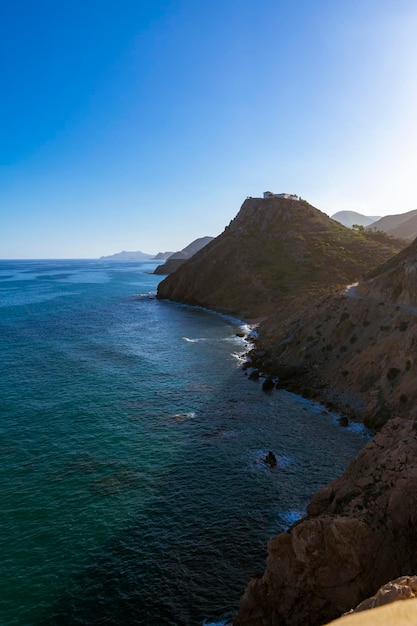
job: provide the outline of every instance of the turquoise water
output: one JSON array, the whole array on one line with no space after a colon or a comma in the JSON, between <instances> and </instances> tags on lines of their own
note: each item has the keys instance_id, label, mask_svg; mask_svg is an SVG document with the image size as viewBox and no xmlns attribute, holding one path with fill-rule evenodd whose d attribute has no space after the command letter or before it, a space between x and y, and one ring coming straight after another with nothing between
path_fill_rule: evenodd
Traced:
<instances>
[{"instance_id":1,"label":"turquoise water","mask_svg":"<svg viewBox=\"0 0 417 626\"><path fill-rule=\"evenodd\" d=\"M115 262L99 261L0 261L0 434L1 472L0 511L0 624L5 625L102 625L191 626L224 620L235 611L247 580L263 569L267 540L301 516L313 491L339 474L364 443L365 433L339 427L335 416L285 390L263 395L259 383L247 380L238 364L247 344L236 336L240 323L215 314L156 300L153 296L160 277L151 274L154 262ZM261 462L269 448L278 456L278 467L271 470Z\"/></svg>"}]
</instances>

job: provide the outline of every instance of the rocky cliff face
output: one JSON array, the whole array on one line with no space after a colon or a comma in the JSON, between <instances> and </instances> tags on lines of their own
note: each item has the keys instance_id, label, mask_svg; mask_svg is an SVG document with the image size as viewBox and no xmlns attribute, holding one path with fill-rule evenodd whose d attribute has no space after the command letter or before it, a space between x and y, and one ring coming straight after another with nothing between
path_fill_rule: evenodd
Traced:
<instances>
[{"instance_id":1,"label":"rocky cliff face","mask_svg":"<svg viewBox=\"0 0 417 626\"><path fill-rule=\"evenodd\" d=\"M341 615L372 594L388 580L417 571L417 552L414 548L417 540L417 428L415 421L397 418L389 421L380 433L375 436L351 463L344 474L318 492L311 501L306 518L292 527L288 533L282 533L269 542L266 568L262 577L252 580L245 592L233 626L299 626L303 625L318 626Z\"/></svg>"},{"instance_id":2,"label":"rocky cliff face","mask_svg":"<svg viewBox=\"0 0 417 626\"><path fill-rule=\"evenodd\" d=\"M289 300L308 302L319 294L328 293L353 280L376 265L393 256L405 243L389 240L384 234L372 234L362 235L344 227L307 203L279 198L262 199L252 198L244 202L239 213L221 235L214 240L159 285L158 297L230 312L245 317L257 317L267 315L278 308L287 316Z\"/></svg>"}]
</instances>

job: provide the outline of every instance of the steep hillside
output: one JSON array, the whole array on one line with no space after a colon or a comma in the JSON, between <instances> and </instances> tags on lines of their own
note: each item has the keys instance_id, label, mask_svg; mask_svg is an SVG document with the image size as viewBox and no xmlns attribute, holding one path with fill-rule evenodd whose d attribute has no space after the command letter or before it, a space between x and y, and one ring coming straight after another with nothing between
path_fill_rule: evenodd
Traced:
<instances>
[{"instance_id":1,"label":"steep hillside","mask_svg":"<svg viewBox=\"0 0 417 626\"><path fill-rule=\"evenodd\" d=\"M386 304L382 301L358 298L345 295L331 296L312 304L288 323L277 320L272 316L262 326L257 348L253 355L253 366L280 378L280 383L287 388L330 402L355 419L363 419L370 428L380 428L392 414L417 417L417 389L415 382L417 375L417 360L415 356L417 340L417 313L392 304Z\"/></svg>"},{"instance_id":2,"label":"steep hillside","mask_svg":"<svg viewBox=\"0 0 417 626\"><path fill-rule=\"evenodd\" d=\"M209 242L213 240L213 237L205 236L197 239L192 242L182 250L171 254L164 264L159 266L155 269L154 273L161 275L170 274L180 267L184 262L206 246Z\"/></svg>"},{"instance_id":3,"label":"steep hillside","mask_svg":"<svg viewBox=\"0 0 417 626\"><path fill-rule=\"evenodd\" d=\"M377 221L373 222L366 230L378 230L386 233L391 236L410 240L415 238L417 235L417 209L406 213L386 216Z\"/></svg>"},{"instance_id":4,"label":"steep hillside","mask_svg":"<svg viewBox=\"0 0 417 626\"><path fill-rule=\"evenodd\" d=\"M356 224L357 225L368 226L377 220L382 219L378 216L366 216L361 214L354 211L340 211L332 215L332 220L333 219L339 222L343 225L349 228Z\"/></svg>"},{"instance_id":5,"label":"steep hillside","mask_svg":"<svg viewBox=\"0 0 417 626\"><path fill-rule=\"evenodd\" d=\"M389 239L381 233L363 235L346 228L306 202L279 198L250 198L245 201L236 217L220 236L216 238L177 271L159 284L158 297L171 299L190 304L214 308L247 317L266 316L278 307L285 311L291 298L308 302L313 296L334 291L358 278L361 274L394 255L405 244Z\"/></svg>"},{"instance_id":6,"label":"steep hillside","mask_svg":"<svg viewBox=\"0 0 417 626\"><path fill-rule=\"evenodd\" d=\"M411 306L417 306L417 238L413 243L394 257L368 274L360 283L358 287L358 295L393 303Z\"/></svg>"}]
</instances>

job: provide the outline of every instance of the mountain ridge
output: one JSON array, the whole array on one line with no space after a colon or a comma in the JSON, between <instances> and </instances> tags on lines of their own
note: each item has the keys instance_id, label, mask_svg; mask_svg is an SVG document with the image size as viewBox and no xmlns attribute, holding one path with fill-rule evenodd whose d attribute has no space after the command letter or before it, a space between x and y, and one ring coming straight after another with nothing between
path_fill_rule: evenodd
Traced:
<instances>
[{"instance_id":1,"label":"mountain ridge","mask_svg":"<svg viewBox=\"0 0 417 626\"><path fill-rule=\"evenodd\" d=\"M350 228L354 225L368 226L382 218L379 216L367 216L354 211L344 210L346 211L340 211L332 215L332 219L336 220L346 227Z\"/></svg>"}]
</instances>

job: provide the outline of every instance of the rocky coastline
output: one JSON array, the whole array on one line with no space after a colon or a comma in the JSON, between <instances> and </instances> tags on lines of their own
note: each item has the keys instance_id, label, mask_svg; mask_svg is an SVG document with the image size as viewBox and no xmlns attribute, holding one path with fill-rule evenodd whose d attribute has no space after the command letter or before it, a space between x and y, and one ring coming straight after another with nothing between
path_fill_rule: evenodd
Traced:
<instances>
[{"instance_id":1,"label":"rocky coastline","mask_svg":"<svg viewBox=\"0 0 417 626\"><path fill-rule=\"evenodd\" d=\"M417 250L415 242L408 248L377 233L372 241L337 224L303 201L249 199L224 233L158 286L158 297L226 312L248 320L260 317L259 334L244 366L247 377L262 380L262 390L272 394L276 385L318 401L342 414L341 426L352 420L362 422L376 434L352 462L342 476L313 495L306 517L269 541L265 572L247 585L233 626L321 626L354 608L390 580L417 572L417 503L417 341L417 289L414 284ZM360 279L358 288L347 285Z\"/></svg>"},{"instance_id":2,"label":"rocky coastline","mask_svg":"<svg viewBox=\"0 0 417 626\"><path fill-rule=\"evenodd\" d=\"M251 626L256 623L265 626L321 626L355 607L388 581L417 572L417 554L414 549L417 536L417 448L416 371L417 312L405 306L368 297L352 298L343 293L323 300L289 324L284 333L274 334L274 325L269 319L250 355L245 368L249 377L263 377L281 387L319 401L351 420L363 422L375 431L375 436L351 463L345 473L313 496L305 518L269 542L266 567L262 576L249 582L233 626ZM340 349L326 349L331 344Z\"/></svg>"}]
</instances>

